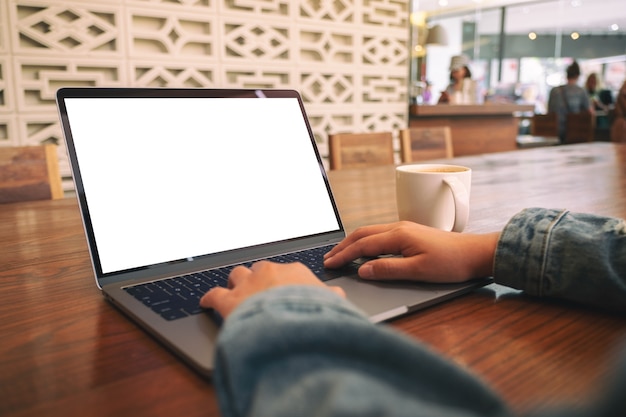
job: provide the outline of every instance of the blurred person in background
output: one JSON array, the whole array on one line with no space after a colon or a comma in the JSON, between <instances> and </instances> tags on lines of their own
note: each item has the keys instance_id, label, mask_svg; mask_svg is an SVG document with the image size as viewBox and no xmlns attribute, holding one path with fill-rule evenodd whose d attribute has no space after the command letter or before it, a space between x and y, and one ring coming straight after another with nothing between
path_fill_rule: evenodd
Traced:
<instances>
[{"instance_id":1,"label":"blurred person in background","mask_svg":"<svg viewBox=\"0 0 626 417\"><path fill-rule=\"evenodd\" d=\"M626 143L626 80L624 82L618 93L616 100L615 110L614 117L611 128L611 141L616 142Z\"/></svg>"},{"instance_id":2,"label":"blurred person in background","mask_svg":"<svg viewBox=\"0 0 626 417\"><path fill-rule=\"evenodd\" d=\"M593 112L589 97L586 91L577 84L581 73L579 65L575 60L571 65L568 66L566 71L567 79L567 83L561 86L555 87L550 91L548 102L548 112L553 112L557 114L559 130L559 138L563 141L565 137L566 123L567 113Z\"/></svg>"},{"instance_id":3,"label":"blurred person in background","mask_svg":"<svg viewBox=\"0 0 626 417\"><path fill-rule=\"evenodd\" d=\"M599 97L598 78L597 73L591 73L587 78L585 84L585 89L593 106L595 110L608 111L608 106L601 101Z\"/></svg>"},{"instance_id":4,"label":"blurred person in background","mask_svg":"<svg viewBox=\"0 0 626 417\"><path fill-rule=\"evenodd\" d=\"M439 104L478 104L480 101L478 97L478 90L476 82L471 78L472 76L469 66L469 58L464 55L452 56L450 67L450 83L446 90L442 91L441 95L438 101Z\"/></svg>"}]
</instances>

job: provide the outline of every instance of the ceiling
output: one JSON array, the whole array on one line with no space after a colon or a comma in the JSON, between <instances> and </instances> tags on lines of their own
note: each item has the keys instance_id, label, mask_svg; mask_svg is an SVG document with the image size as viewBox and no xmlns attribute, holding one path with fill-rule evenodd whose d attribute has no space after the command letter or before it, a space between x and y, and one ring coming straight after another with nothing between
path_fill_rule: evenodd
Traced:
<instances>
[{"instance_id":1,"label":"ceiling","mask_svg":"<svg viewBox=\"0 0 626 417\"><path fill-rule=\"evenodd\" d=\"M443 0L412 0L414 3L413 10L426 12L428 16L436 16L476 10L484 10L509 6L506 18L506 33L527 33L531 31L539 33L554 33L559 27L565 32L577 31L582 34L592 33L599 34L608 34L616 32L610 25L618 25L617 33L626 33L626 2L622 0L545 0L541 1L533 0L444 0L448 4L442 7L439 3Z\"/></svg>"}]
</instances>

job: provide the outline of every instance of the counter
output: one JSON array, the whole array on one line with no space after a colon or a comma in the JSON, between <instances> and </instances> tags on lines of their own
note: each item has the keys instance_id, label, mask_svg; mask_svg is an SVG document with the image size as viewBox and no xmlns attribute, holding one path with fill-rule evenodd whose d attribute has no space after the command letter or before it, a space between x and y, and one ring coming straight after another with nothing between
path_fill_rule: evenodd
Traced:
<instances>
[{"instance_id":1,"label":"counter","mask_svg":"<svg viewBox=\"0 0 626 417\"><path fill-rule=\"evenodd\" d=\"M517 139L519 128L519 116L525 113L531 113L535 110L533 105L524 105L497 103L490 103L482 105L411 105L409 109L409 127L425 127L450 126L455 157L460 156L513 150L517 149Z\"/></svg>"}]
</instances>

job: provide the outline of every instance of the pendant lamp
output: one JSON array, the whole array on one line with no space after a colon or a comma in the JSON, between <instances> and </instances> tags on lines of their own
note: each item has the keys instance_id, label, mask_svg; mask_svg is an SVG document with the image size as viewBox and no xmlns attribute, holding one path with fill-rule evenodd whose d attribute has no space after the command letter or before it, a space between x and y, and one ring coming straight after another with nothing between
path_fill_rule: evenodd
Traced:
<instances>
[{"instance_id":1,"label":"pendant lamp","mask_svg":"<svg viewBox=\"0 0 626 417\"><path fill-rule=\"evenodd\" d=\"M445 46L448 44L447 35L444 28L440 24L436 24L429 29L428 34L426 40L426 45L434 45Z\"/></svg>"}]
</instances>

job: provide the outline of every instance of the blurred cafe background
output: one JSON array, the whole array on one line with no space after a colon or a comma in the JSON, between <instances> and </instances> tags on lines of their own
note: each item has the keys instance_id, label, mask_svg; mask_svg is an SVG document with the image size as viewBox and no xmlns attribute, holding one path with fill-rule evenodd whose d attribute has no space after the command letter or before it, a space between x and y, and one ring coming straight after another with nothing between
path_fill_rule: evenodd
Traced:
<instances>
[{"instance_id":1,"label":"blurred cafe background","mask_svg":"<svg viewBox=\"0 0 626 417\"><path fill-rule=\"evenodd\" d=\"M575 59L581 64L581 86L591 72L597 74L598 97L608 103L607 114L626 75L626 9L624 0L339 0L335 1L241 0L2 0L0 4L0 147L55 144L65 193L72 193L73 185L54 98L58 88L65 86L104 87L267 88L297 89L303 97L314 137L326 168L330 169L331 135L349 133L387 133L393 137L393 163L405 162L401 150L402 129L449 126L454 156L516 149L516 136L529 135L533 114L545 113L549 90L565 83L565 68ZM467 62L477 99L475 106L436 105L450 81L452 62ZM376 148L357 149L357 157L373 155ZM605 128L594 139L607 140ZM362 148L365 140L359 137L358 145Z\"/></svg>"},{"instance_id":2,"label":"blurred cafe background","mask_svg":"<svg viewBox=\"0 0 626 417\"><path fill-rule=\"evenodd\" d=\"M490 3L488 8L481 0L411 0L411 99L414 103L435 104L439 94L449 83L449 63L452 56L463 54L469 57L472 77L477 83L485 102L501 102L533 104L537 112L545 112L550 89L566 83L565 68L575 60L580 64L582 73L579 82L582 87L589 74L597 73L600 96L607 104L614 103L615 96L626 77L626 4L621 0L593 0L503 1L499 3ZM423 94L428 84L429 91L426 101Z\"/></svg>"}]
</instances>

